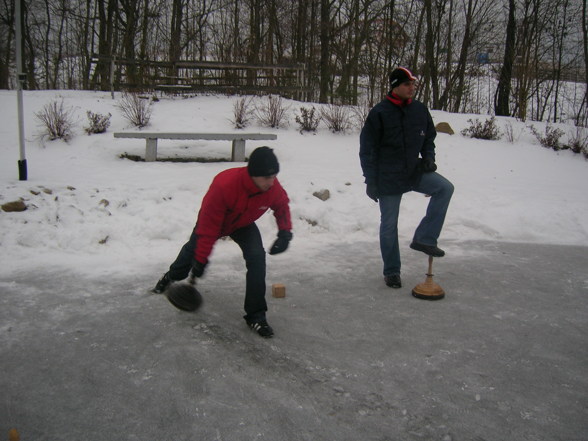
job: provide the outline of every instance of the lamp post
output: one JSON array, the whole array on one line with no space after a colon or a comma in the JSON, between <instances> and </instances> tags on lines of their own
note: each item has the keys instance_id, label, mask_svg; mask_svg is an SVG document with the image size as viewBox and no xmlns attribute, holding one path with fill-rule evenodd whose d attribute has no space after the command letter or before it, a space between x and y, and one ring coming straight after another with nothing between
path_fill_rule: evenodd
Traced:
<instances>
[{"instance_id":1,"label":"lamp post","mask_svg":"<svg viewBox=\"0 0 588 441\"><path fill-rule=\"evenodd\" d=\"M19 180L23 181L27 180L27 163L25 149L24 127L23 112L23 86L26 80L26 75L23 71L22 48L22 0L16 0L15 8L16 36L16 55L17 77L17 98L18 120L19 142L19 148L20 158L18 162Z\"/></svg>"}]
</instances>

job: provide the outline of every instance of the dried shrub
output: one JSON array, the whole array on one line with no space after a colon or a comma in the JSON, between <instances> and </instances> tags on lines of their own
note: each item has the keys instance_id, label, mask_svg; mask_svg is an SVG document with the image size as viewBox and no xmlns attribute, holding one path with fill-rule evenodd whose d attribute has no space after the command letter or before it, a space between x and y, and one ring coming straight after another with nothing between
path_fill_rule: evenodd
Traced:
<instances>
[{"instance_id":1,"label":"dried shrub","mask_svg":"<svg viewBox=\"0 0 588 441\"><path fill-rule=\"evenodd\" d=\"M35 113L36 118L40 119L46 130L46 134L49 140L62 139L67 142L72 136L71 130L73 126L72 117L72 108L66 108L62 100L61 102L53 101L48 104L46 104L40 112Z\"/></svg>"},{"instance_id":2,"label":"dried shrub","mask_svg":"<svg viewBox=\"0 0 588 441\"><path fill-rule=\"evenodd\" d=\"M89 125L86 127L84 129L88 135L93 134L105 133L110 124L110 119L112 115L109 113L106 115L96 114L90 111L85 112L89 121Z\"/></svg>"},{"instance_id":3,"label":"dried shrub","mask_svg":"<svg viewBox=\"0 0 588 441\"><path fill-rule=\"evenodd\" d=\"M576 132L570 135L568 141L570 149L575 153L579 154L583 153L586 157L588 154L588 132L585 128L577 127Z\"/></svg>"},{"instance_id":4,"label":"dried shrub","mask_svg":"<svg viewBox=\"0 0 588 441\"><path fill-rule=\"evenodd\" d=\"M505 125L504 130L505 128L505 133L506 139L511 143L517 143L524 130L524 128L520 128L517 133L514 128L512 123L509 120Z\"/></svg>"},{"instance_id":5,"label":"dried shrub","mask_svg":"<svg viewBox=\"0 0 588 441\"><path fill-rule=\"evenodd\" d=\"M343 106L330 104L326 106L321 109L321 117L327 126L334 134L339 132L344 133L350 128L351 124L351 120L348 107Z\"/></svg>"},{"instance_id":6,"label":"dried shrub","mask_svg":"<svg viewBox=\"0 0 588 441\"><path fill-rule=\"evenodd\" d=\"M472 138L488 140L499 140L502 136L500 131L496 124L496 120L494 116L484 122L480 122L477 118L476 120L469 119L470 127L462 130L461 134Z\"/></svg>"},{"instance_id":7,"label":"dried shrub","mask_svg":"<svg viewBox=\"0 0 588 441\"><path fill-rule=\"evenodd\" d=\"M295 116L295 120L298 124L300 128L300 133L307 132L316 132L317 129L320 122L320 117L316 114L316 110L314 106L310 108L302 107L300 109L300 114Z\"/></svg>"},{"instance_id":8,"label":"dried shrub","mask_svg":"<svg viewBox=\"0 0 588 441\"><path fill-rule=\"evenodd\" d=\"M251 118L251 111L250 107L252 98L242 97L235 102L233 106L233 115L234 119L231 121L235 128L242 129L248 126Z\"/></svg>"},{"instance_id":9,"label":"dried shrub","mask_svg":"<svg viewBox=\"0 0 588 441\"><path fill-rule=\"evenodd\" d=\"M151 105L151 101L143 99L137 94L131 93L123 93L121 100L115 105L122 113L124 118L128 120L133 126L140 128L147 126L149 123L152 111Z\"/></svg>"},{"instance_id":10,"label":"dried shrub","mask_svg":"<svg viewBox=\"0 0 588 441\"><path fill-rule=\"evenodd\" d=\"M371 110L370 106L367 103L365 104L351 107L352 119L352 125L358 129L358 131L362 129L368 116L370 110Z\"/></svg>"},{"instance_id":11,"label":"dried shrub","mask_svg":"<svg viewBox=\"0 0 588 441\"><path fill-rule=\"evenodd\" d=\"M256 117L260 124L272 128L278 128L286 126L289 106L284 105L281 97L272 95L270 95L266 100L255 109Z\"/></svg>"},{"instance_id":12,"label":"dried shrub","mask_svg":"<svg viewBox=\"0 0 588 441\"><path fill-rule=\"evenodd\" d=\"M550 148L556 151L567 149L568 147L560 143L560 138L565 134L561 129L555 128L549 125L546 125L544 134L540 133L532 124L530 128L532 132L542 146L546 148Z\"/></svg>"}]
</instances>

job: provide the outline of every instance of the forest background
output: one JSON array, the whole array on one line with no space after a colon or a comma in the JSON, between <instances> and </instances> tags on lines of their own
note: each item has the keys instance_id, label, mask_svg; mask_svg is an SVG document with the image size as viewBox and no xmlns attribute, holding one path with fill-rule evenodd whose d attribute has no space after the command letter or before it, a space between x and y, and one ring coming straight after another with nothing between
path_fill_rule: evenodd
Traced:
<instances>
[{"instance_id":1,"label":"forest background","mask_svg":"<svg viewBox=\"0 0 588 441\"><path fill-rule=\"evenodd\" d=\"M456 112L512 116L525 120L572 123L580 127L588 126L588 37L587 0L229 0L22 0L23 67L27 77L21 81L25 89L133 90L143 92L177 84L192 91L207 78L220 85L244 76L244 81L255 88L261 79L282 89L280 94L305 101L370 107L387 92L389 71L399 64L411 68L419 77L418 97L432 109ZM0 0L0 88L16 89L15 23L15 0Z\"/></svg>"}]
</instances>

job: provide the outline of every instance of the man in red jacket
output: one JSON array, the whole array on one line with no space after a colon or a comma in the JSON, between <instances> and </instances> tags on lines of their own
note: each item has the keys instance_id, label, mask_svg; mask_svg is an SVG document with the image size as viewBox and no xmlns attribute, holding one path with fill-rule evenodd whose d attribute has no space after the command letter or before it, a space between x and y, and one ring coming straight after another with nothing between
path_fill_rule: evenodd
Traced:
<instances>
[{"instance_id":1,"label":"man in red jacket","mask_svg":"<svg viewBox=\"0 0 588 441\"><path fill-rule=\"evenodd\" d=\"M272 256L286 250L292 237L292 228L288 196L276 177L279 171L279 163L272 149L268 147L259 147L251 153L247 167L234 168L223 171L214 178L202 202L196 225L189 240L183 247L167 273L159 280L153 291L157 293L163 293L171 283L185 279L191 271L196 278L202 276L215 243L220 237L229 236L240 246L247 266L245 304L245 319L249 327L263 337L273 337L273 331L266 319L267 305L265 299L266 285L265 280L266 270L265 253L260 232L255 222L259 218L269 209L273 211L279 231L276 239L269 252Z\"/></svg>"}]
</instances>

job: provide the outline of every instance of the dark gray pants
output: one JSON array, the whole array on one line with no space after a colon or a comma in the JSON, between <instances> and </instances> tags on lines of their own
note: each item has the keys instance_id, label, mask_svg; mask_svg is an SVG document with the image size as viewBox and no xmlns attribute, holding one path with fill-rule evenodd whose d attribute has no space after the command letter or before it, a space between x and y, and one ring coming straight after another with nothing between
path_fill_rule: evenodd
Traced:
<instances>
[{"instance_id":1,"label":"dark gray pants","mask_svg":"<svg viewBox=\"0 0 588 441\"><path fill-rule=\"evenodd\" d=\"M244 307L246 314L246 320L256 321L264 318L267 307L265 298L266 286L265 280L266 272L265 249L264 251L261 235L257 226L253 223L234 232L229 236L241 247L247 270L246 277L246 286ZM191 269L198 236L193 232L189 240L183 246L176 259L170 266L168 274L170 279L176 281L186 279Z\"/></svg>"}]
</instances>

